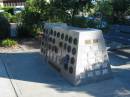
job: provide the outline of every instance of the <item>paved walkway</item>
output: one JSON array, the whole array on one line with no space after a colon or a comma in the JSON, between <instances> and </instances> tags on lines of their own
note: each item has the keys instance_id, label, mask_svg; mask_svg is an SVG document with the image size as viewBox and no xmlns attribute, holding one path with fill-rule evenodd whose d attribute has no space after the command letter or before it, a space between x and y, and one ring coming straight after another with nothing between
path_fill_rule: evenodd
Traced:
<instances>
[{"instance_id":1,"label":"paved walkway","mask_svg":"<svg viewBox=\"0 0 130 97\"><path fill-rule=\"evenodd\" d=\"M8 77L8 75L4 66L4 65L0 59L0 97L17 97L15 93L14 89L11 83L11 81Z\"/></svg>"},{"instance_id":2,"label":"paved walkway","mask_svg":"<svg viewBox=\"0 0 130 97\"><path fill-rule=\"evenodd\" d=\"M50 68L42 57L39 53L40 52L23 52L21 53L19 52L17 53L0 54L1 59L2 59L6 66L12 81L14 87L18 95L18 97L130 97L130 66L129 64L125 65L128 61L130 61L129 57L127 57L119 55L112 53L110 53L111 64L113 65L114 78L109 80L104 81L97 83L75 87L71 85L65 80L57 74L54 70ZM0 90L3 89L6 90L7 87L9 88L10 87L11 88L11 85L8 76L3 77L2 74L0 78L8 80L7 83L9 83L9 85L6 84L4 88L2 87L3 88L0 87ZM14 89L9 89L9 91L7 90L13 96L6 96L7 93L0 94L3 97L15 97L15 95L13 90ZM0 80L0 85L1 87L1 81L3 80Z\"/></svg>"}]
</instances>

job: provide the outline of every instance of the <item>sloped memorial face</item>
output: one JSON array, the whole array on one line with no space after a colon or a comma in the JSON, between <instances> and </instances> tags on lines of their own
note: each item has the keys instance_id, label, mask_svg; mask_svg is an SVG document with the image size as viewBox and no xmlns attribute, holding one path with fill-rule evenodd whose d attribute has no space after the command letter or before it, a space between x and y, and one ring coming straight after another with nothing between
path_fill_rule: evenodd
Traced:
<instances>
[{"instance_id":1,"label":"sloped memorial face","mask_svg":"<svg viewBox=\"0 0 130 97\"><path fill-rule=\"evenodd\" d=\"M47 59L48 60L50 65L55 69L64 77L71 83L74 85L84 84L92 82L97 82L98 80L102 80L106 79L111 78L111 70L109 62L109 60L105 45L104 39L102 33L102 31L97 29L88 29L80 28L65 26L65 24L56 24L47 23L44 27L44 36L42 41L44 41L45 42L41 43L41 52ZM46 57L46 52L49 52L48 56ZM44 50L44 54L43 52Z\"/></svg>"}]
</instances>

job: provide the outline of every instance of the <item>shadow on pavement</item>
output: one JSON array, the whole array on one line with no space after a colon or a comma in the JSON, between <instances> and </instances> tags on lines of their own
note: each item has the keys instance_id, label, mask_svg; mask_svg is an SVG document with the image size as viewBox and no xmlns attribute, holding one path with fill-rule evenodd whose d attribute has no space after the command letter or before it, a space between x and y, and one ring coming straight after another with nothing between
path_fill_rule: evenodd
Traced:
<instances>
[{"instance_id":1,"label":"shadow on pavement","mask_svg":"<svg viewBox=\"0 0 130 97\"><path fill-rule=\"evenodd\" d=\"M110 65L111 64L113 66L119 66L124 65L130 63L130 53L125 52L123 51L119 51L117 50L113 52L109 52Z\"/></svg>"},{"instance_id":2,"label":"shadow on pavement","mask_svg":"<svg viewBox=\"0 0 130 97\"><path fill-rule=\"evenodd\" d=\"M109 52L109 57L111 65L115 67L113 68L112 69L114 76L116 76L117 79L118 77L118 80L123 81L121 82L125 83L126 87L130 89L130 57L130 53L120 50L115 50L117 51ZM129 68L127 68L128 66Z\"/></svg>"},{"instance_id":3,"label":"shadow on pavement","mask_svg":"<svg viewBox=\"0 0 130 97\"><path fill-rule=\"evenodd\" d=\"M25 81L40 83L47 84L48 86L49 87L54 89L63 93L70 92L82 92L88 94L92 95L90 96L101 97L130 97L130 94L127 94L121 93L125 91L125 89L123 85L115 78L113 79L100 82L93 84L77 86L77 87L71 85L52 69L51 69L43 58L39 53L40 52L35 52L33 53L14 53L6 54L2 53L0 54L1 58L6 66L9 73L10 74L12 75L13 79ZM120 65L124 64L129 59L122 59L125 60L123 63L119 64ZM2 77L6 77L1 75L0 75ZM119 69L117 72L120 71ZM127 76L130 77L130 75ZM118 56L113 56L116 57ZM112 59L111 57L110 59ZM114 63L113 65L115 65ZM119 59L120 61L120 58Z\"/></svg>"}]
</instances>

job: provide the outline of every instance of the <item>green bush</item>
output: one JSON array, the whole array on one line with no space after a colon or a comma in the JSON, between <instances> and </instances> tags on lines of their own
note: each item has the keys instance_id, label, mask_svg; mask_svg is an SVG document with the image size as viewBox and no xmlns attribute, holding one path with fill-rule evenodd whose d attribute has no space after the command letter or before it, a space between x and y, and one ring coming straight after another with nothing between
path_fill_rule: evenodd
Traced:
<instances>
[{"instance_id":1,"label":"green bush","mask_svg":"<svg viewBox=\"0 0 130 97\"><path fill-rule=\"evenodd\" d=\"M0 15L4 16L9 22L14 23L16 23L19 19L20 18L20 14L13 15L9 14L11 13L5 12Z\"/></svg>"},{"instance_id":2,"label":"green bush","mask_svg":"<svg viewBox=\"0 0 130 97\"><path fill-rule=\"evenodd\" d=\"M8 21L4 16L0 16L0 39L7 37L9 37L10 33L10 25Z\"/></svg>"},{"instance_id":3,"label":"green bush","mask_svg":"<svg viewBox=\"0 0 130 97\"><path fill-rule=\"evenodd\" d=\"M12 23L16 23L17 21L17 16L13 15L12 16L9 21L10 22Z\"/></svg>"},{"instance_id":4,"label":"green bush","mask_svg":"<svg viewBox=\"0 0 130 97\"><path fill-rule=\"evenodd\" d=\"M1 46L7 47L11 47L16 45L18 43L14 40L10 39L6 39L4 40L3 40L1 44L3 45Z\"/></svg>"},{"instance_id":5,"label":"green bush","mask_svg":"<svg viewBox=\"0 0 130 97\"><path fill-rule=\"evenodd\" d=\"M84 17L73 17L72 22L72 26L84 28L88 26L87 25Z\"/></svg>"},{"instance_id":6,"label":"green bush","mask_svg":"<svg viewBox=\"0 0 130 97\"><path fill-rule=\"evenodd\" d=\"M92 20L88 20L84 17L74 17L72 20L72 26L84 28L95 28L97 24L96 21Z\"/></svg>"},{"instance_id":7,"label":"green bush","mask_svg":"<svg viewBox=\"0 0 130 97\"><path fill-rule=\"evenodd\" d=\"M23 24L18 24L17 26L17 30L16 28L18 38L26 38L36 36L34 35L35 33L31 30L33 29L31 29L27 26Z\"/></svg>"},{"instance_id":8,"label":"green bush","mask_svg":"<svg viewBox=\"0 0 130 97\"><path fill-rule=\"evenodd\" d=\"M41 19L40 14L39 12L27 11L25 10L22 14L23 18L22 16L23 20L22 22L26 24L31 26L39 23L40 21L40 17Z\"/></svg>"},{"instance_id":9,"label":"green bush","mask_svg":"<svg viewBox=\"0 0 130 97\"><path fill-rule=\"evenodd\" d=\"M5 10L4 11L9 13L13 15L14 14L13 10L14 12L14 7L11 7L7 6L9 7L4 7L0 8L1 9Z\"/></svg>"},{"instance_id":10,"label":"green bush","mask_svg":"<svg viewBox=\"0 0 130 97\"><path fill-rule=\"evenodd\" d=\"M5 11L2 15L10 22L10 20L12 17L12 15L10 13L6 12Z\"/></svg>"},{"instance_id":11,"label":"green bush","mask_svg":"<svg viewBox=\"0 0 130 97\"><path fill-rule=\"evenodd\" d=\"M34 12L29 10L25 10L25 12L24 10L20 16L19 15L20 19L19 17L19 23L21 24L18 24L17 29L17 36L20 38L31 37L35 37L36 36L38 31L40 30L41 24L40 25L41 21L41 17L39 12Z\"/></svg>"},{"instance_id":12,"label":"green bush","mask_svg":"<svg viewBox=\"0 0 130 97\"><path fill-rule=\"evenodd\" d=\"M91 20L86 20L87 27L90 28L97 28L98 22L99 21Z\"/></svg>"}]
</instances>

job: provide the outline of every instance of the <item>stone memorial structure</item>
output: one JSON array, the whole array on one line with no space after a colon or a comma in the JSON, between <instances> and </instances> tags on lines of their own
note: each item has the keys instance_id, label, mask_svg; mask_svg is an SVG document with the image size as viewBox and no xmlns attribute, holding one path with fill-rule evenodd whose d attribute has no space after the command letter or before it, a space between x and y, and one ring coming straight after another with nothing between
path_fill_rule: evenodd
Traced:
<instances>
[{"instance_id":1,"label":"stone memorial structure","mask_svg":"<svg viewBox=\"0 0 130 97\"><path fill-rule=\"evenodd\" d=\"M42 55L46 58L49 64L54 68L66 79L70 82L75 85L86 83L95 82L106 79L110 78L112 74L111 75L111 70L109 62L108 54L107 53L105 44L103 36L101 30L86 28L80 28L67 26L66 24L46 23L43 28L43 33L44 31L43 38L41 44L41 51Z\"/></svg>"}]
</instances>

